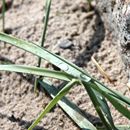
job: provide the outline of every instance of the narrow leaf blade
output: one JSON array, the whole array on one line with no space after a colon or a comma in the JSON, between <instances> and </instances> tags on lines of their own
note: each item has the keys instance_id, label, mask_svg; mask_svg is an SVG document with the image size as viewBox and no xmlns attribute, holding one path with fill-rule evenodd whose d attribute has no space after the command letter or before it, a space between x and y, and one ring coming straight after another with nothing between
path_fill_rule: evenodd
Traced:
<instances>
[{"instance_id":1,"label":"narrow leaf blade","mask_svg":"<svg viewBox=\"0 0 130 130\"><path fill-rule=\"evenodd\" d=\"M57 102L61 99L62 99L63 96L66 95L71 88L77 81L76 79L71 79L73 80L69 82L63 89L59 91L57 95L56 95L54 99L52 99L52 101L47 105L45 109L44 108L38 117L28 129L28 130L32 130L41 120L54 106L56 103L57 105Z\"/></svg>"},{"instance_id":2,"label":"narrow leaf blade","mask_svg":"<svg viewBox=\"0 0 130 130\"><path fill-rule=\"evenodd\" d=\"M59 79L67 81L70 81L73 77L74 79L74 77L70 75L65 73L65 72L51 70L44 68L40 68L31 66L19 65L0 65L0 71L6 71L17 72L31 74L43 76L56 78Z\"/></svg>"},{"instance_id":3,"label":"narrow leaf blade","mask_svg":"<svg viewBox=\"0 0 130 130\"><path fill-rule=\"evenodd\" d=\"M77 106L71 102L65 97L63 97L62 100L61 99L58 103L60 106L71 118L80 128L80 129L85 130L97 130L95 126L94 126L87 120L82 112L78 107L79 106ZM44 80L42 81L40 81L41 86L47 91L52 98L56 97L55 96L58 92L58 90L52 85L50 85L50 83Z\"/></svg>"}]
</instances>

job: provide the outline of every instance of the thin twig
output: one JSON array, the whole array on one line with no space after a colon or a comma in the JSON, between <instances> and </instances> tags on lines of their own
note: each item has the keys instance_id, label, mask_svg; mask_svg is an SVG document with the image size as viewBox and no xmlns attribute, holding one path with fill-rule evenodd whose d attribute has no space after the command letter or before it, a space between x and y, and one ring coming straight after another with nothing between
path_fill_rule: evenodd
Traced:
<instances>
[{"instance_id":1,"label":"thin twig","mask_svg":"<svg viewBox=\"0 0 130 130\"><path fill-rule=\"evenodd\" d=\"M111 81L110 77L103 69L95 59L92 55L92 58L91 58L93 62L96 66L102 75L110 82L112 82L112 79Z\"/></svg>"}]
</instances>

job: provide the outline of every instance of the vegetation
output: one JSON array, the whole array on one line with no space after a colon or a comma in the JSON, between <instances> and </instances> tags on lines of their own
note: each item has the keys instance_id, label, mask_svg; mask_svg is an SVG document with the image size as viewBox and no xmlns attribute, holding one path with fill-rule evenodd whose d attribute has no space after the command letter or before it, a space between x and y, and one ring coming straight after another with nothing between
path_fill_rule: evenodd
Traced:
<instances>
[{"instance_id":1,"label":"vegetation","mask_svg":"<svg viewBox=\"0 0 130 130\"><path fill-rule=\"evenodd\" d=\"M2 0L2 30L4 33L5 25L5 0Z\"/></svg>"},{"instance_id":2,"label":"vegetation","mask_svg":"<svg viewBox=\"0 0 130 130\"><path fill-rule=\"evenodd\" d=\"M52 97L53 98L49 104L43 109L37 118L33 123L28 129L28 130L32 130L41 120L54 106L54 105L58 103L64 110L81 129L86 130L123 130L130 129L130 127L128 126L117 126L114 124L110 109L107 102L109 101L119 112L127 118L130 119L130 111L126 108L130 106L130 98L126 97L120 93L111 89L92 77L86 72L82 69L71 63L65 59L43 48L49 15L50 10L51 0L47 0L46 3L46 17L41 46L39 46L31 42L25 41L6 34L1 32L0 35L0 40L22 49L31 53L39 57L39 63L37 67L21 65L0 65L0 71L8 71L24 73L32 74L40 76L37 81ZM88 120L85 117L78 107L66 98L64 97L75 84L79 84L82 86L84 86L99 116L102 121L104 126L100 127L99 126L95 126ZM64 81L65 83L64 87L60 90L58 90L45 78L41 78L41 75L42 76L49 77L59 79ZM44 68L40 68L41 60L42 59L47 60L47 61L61 69L61 71L57 71L51 70Z\"/></svg>"}]
</instances>

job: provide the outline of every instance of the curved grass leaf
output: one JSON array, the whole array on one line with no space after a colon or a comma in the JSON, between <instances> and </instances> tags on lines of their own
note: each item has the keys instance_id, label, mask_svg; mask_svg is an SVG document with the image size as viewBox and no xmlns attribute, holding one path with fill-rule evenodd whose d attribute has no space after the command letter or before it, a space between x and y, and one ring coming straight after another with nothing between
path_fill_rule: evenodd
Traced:
<instances>
[{"instance_id":1,"label":"curved grass leaf","mask_svg":"<svg viewBox=\"0 0 130 130\"><path fill-rule=\"evenodd\" d=\"M50 52L45 49L40 47L37 45L30 42L25 42L27 41L20 40L11 36L9 36L3 33L0 33L0 40L7 42L20 48L27 51L32 53L46 60L47 60L58 67L62 70L69 74L74 76L78 78L82 81L88 83L89 87L93 87L96 91L100 93L104 96L107 94L107 95L111 95L112 97L117 98L119 102L127 105L130 106L130 99L124 96L116 91L114 91L108 88L102 84L98 81L88 75L88 74L78 67L64 59L59 56L56 55ZM96 86L93 86L93 84L96 84Z\"/></svg>"},{"instance_id":2,"label":"curved grass leaf","mask_svg":"<svg viewBox=\"0 0 130 130\"><path fill-rule=\"evenodd\" d=\"M74 104L65 97L63 97L62 100L61 99L58 103L60 106L71 118L80 128L80 129L85 130L97 130L95 126L88 121L82 112L78 107L78 106ZM52 98L54 98L58 92L58 91L53 85L49 85L51 84L47 81L43 80L44 81L39 81L41 85L49 94Z\"/></svg>"},{"instance_id":3,"label":"curved grass leaf","mask_svg":"<svg viewBox=\"0 0 130 130\"><path fill-rule=\"evenodd\" d=\"M68 81L72 80L73 77L74 79L74 77L64 72L59 71L49 70L48 69L35 67L22 65L0 65L0 71L6 71L17 72L31 74L42 76L49 77L51 77L63 80Z\"/></svg>"},{"instance_id":4,"label":"curved grass leaf","mask_svg":"<svg viewBox=\"0 0 130 130\"><path fill-rule=\"evenodd\" d=\"M99 116L106 128L106 130L117 130L115 126L110 112L110 108L109 108L107 103L105 99L103 98L101 94L91 88L92 87L87 86L87 84L83 83L84 86L87 91L89 96L90 96L90 100L91 99L96 110Z\"/></svg>"},{"instance_id":5,"label":"curved grass leaf","mask_svg":"<svg viewBox=\"0 0 130 130\"><path fill-rule=\"evenodd\" d=\"M101 95L105 95L103 96L107 95L111 95L111 97L115 98L119 101L118 102L122 103L120 104L128 105L129 108L130 106L130 98L127 97L118 92L119 91L112 90L104 85L98 81L91 80L91 84L90 82L88 83L91 87L92 84L96 84L96 86L93 86L94 89L99 92L103 94Z\"/></svg>"},{"instance_id":6,"label":"curved grass leaf","mask_svg":"<svg viewBox=\"0 0 130 130\"><path fill-rule=\"evenodd\" d=\"M116 125L117 130L130 130L130 126L126 125ZM96 129L101 130L107 130L105 128L101 128L99 127Z\"/></svg>"},{"instance_id":7,"label":"curved grass leaf","mask_svg":"<svg viewBox=\"0 0 130 130\"><path fill-rule=\"evenodd\" d=\"M56 103L57 105L57 103L61 98L62 100L62 97L66 95L73 85L79 82L77 79L72 79L72 81L71 81L65 86L63 86L65 87L61 89L55 97L55 98L51 100L51 101L46 107L40 114L38 117L28 129L28 130L32 130L39 122L40 120L41 122L41 120L45 115L47 113L53 108Z\"/></svg>"},{"instance_id":8,"label":"curved grass leaf","mask_svg":"<svg viewBox=\"0 0 130 130\"><path fill-rule=\"evenodd\" d=\"M104 97L106 97L116 109L126 117L129 119L130 119L130 110L129 110L125 107L123 105L124 103L118 99L122 97L119 97L119 98L112 95L111 94L111 93L106 92L102 91L97 87L99 87L97 83L97 85L95 85L88 83L84 83L87 84L92 87L96 90L99 90L100 94L101 92L103 96L104 94Z\"/></svg>"},{"instance_id":9,"label":"curved grass leaf","mask_svg":"<svg viewBox=\"0 0 130 130\"><path fill-rule=\"evenodd\" d=\"M98 87L94 88L97 91L101 93L103 92L107 94L111 94L111 96L117 97L119 100L120 101L130 106L130 99L124 96L118 92L110 89L98 81L88 75L86 72L75 65L62 58L61 57L54 54L48 51L44 48L42 48L35 44L30 42L25 42L27 41L21 40L16 38L3 33L0 33L0 40L6 42L7 42L26 51L27 51L44 59L55 65L65 72L78 78L83 81L88 82L89 82L90 87L93 84L97 84Z\"/></svg>"},{"instance_id":10,"label":"curved grass leaf","mask_svg":"<svg viewBox=\"0 0 130 130\"><path fill-rule=\"evenodd\" d=\"M105 95L106 97L116 109L117 110L130 120L130 110L129 110L125 107L119 102L117 102L119 101L115 99L110 95L105 94L107 95Z\"/></svg>"},{"instance_id":11,"label":"curved grass leaf","mask_svg":"<svg viewBox=\"0 0 130 130\"><path fill-rule=\"evenodd\" d=\"M82 114L82 112L78 107L78 106L73 103L68 99L65 97L63 97L62 100L61 99L58 103L63 110L69 115L67 116L70 116L73 121L78 125L80 129L85 130L96 130L94 129L101 130L105 130L107 129L103 127L99 127L95 128L95 126L93 126L85 117L83 112ZM49 94L53 99L58 92L58 90L48 81L44 79L42 82L41 80L39 81L41 85ZM130 126L126 125L116 125L116 128L119 130L130 130Z\"/></svg>"},{"instance_id":12,"label":"curved grass leaf","mask_svg":"<svg viewBox=\"0 0 130 130\"><path fill-rule=\"evenodd\" d=\"M58 67L62 70L71 75L74 75L76 77L81 78L85 80L87 82L91 80L90 76L85 75L86 73L81 69L75 65L71 63L57 55L52 53L44 48L42 48L39 46L33 43L22 40L19 39L12 36L10 36L4 33L0 33L0 40L6 42L10 43L10 44L20 48L31 53L44 59L48 61Z\"/></svg>"}]
</instances>

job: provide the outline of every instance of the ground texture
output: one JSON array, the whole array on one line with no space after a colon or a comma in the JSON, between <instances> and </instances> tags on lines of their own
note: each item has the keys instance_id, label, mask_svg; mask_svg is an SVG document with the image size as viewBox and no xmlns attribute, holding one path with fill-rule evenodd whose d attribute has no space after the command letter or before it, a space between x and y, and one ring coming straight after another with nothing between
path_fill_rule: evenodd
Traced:
<instances>
[{"instance_id":1,"label":"ground texture","mask_svg":"<svg viewBox=\"0 0 130 130\"><path fill-rule=\"evenodd\" d=\"M45 45L45 48L52 51L52 52L57 53L87 71L93 76L103 82L114 90L115 89L120 91L120 92L129 96L129 91L126 85L128 79L125 71L123 65L120 55L118 51L117 43L112 40L113 39L111 35L107 30L104 25L101 19L100 15L93 10L89 10L89 6L82 0L54 0L52 2L50 18L47 34ZM33 93L33 87L34 77L28 75L5 72L0 72L0 130L26 130L32 121L37 117L39 113L47 104L50 100L46 93L40 92L38 97ZM16 37L30 41L38 43L41 39L42 32L43 26L44 7L45 5L44 1L38 0L18 0L13 2L13 6L6 13L6 30ZM35 130L80 130L57 105L50 113L49 112ZM0 62L6 62L18 64L37 65L37 58L31 54L21 50L13 46L0 42ZM97 115L90 100L82 86L75 86L70 92L67 96L70 99L78 105L82 110L86 112L87 118L94 123L98 122ZM110 83L101 75L91 59L93 55L97 61L108 74L114 82ZM126 124L130 123L127 119L123 118L120 114L111 107L114 120L116 124ZM66 49L61 47L62 42L69 42L71 46ZM46 66L43 62L42 67Z\"/></svg>"}]
</instances>

